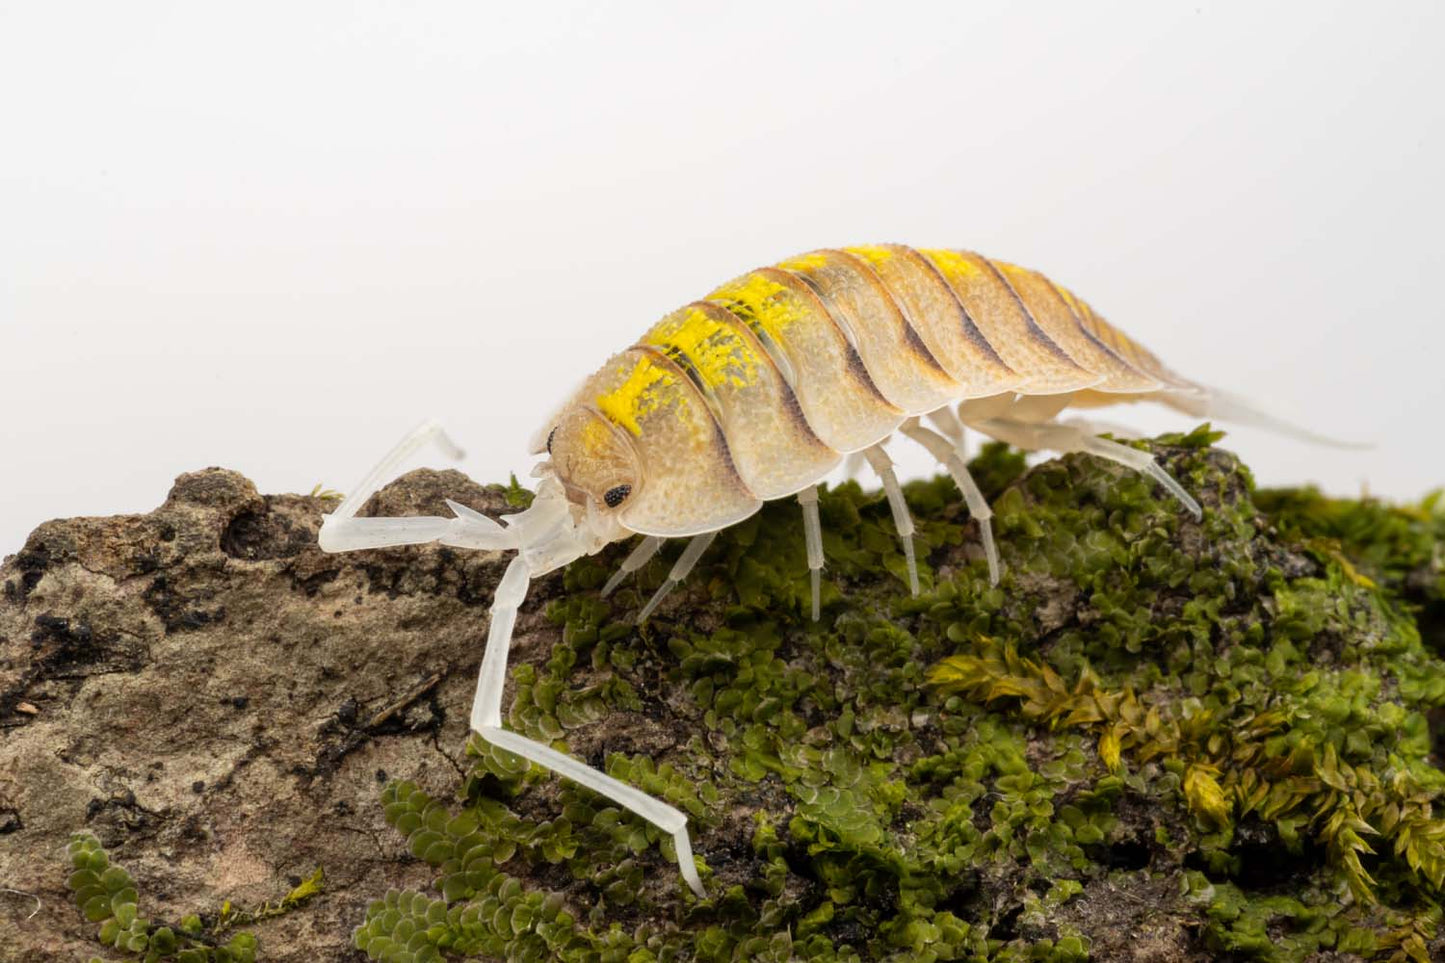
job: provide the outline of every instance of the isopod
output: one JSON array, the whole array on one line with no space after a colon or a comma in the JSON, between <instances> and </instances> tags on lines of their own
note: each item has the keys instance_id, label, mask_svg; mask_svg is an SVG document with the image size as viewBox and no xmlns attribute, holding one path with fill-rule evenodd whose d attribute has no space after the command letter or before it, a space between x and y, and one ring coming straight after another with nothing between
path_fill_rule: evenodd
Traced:
<instances>
[{"instance_id":1,"label":"isopod","mask_svg":"<svg viewBox=\"0 0 1445 963\"><path fill-rule=\"evenodd\" d=\"M923 445L950 472L979 528L989 575L997 583L1000 568L987 503L964 465L963 426L1024 449L1090 453L1146 473L1197 518L1201 507L1148 453L1097 436L1087 423L1059 421L1062 410L1150 399L1188 414L1254 423L1325 442L1181 376L1097 315L1084 300L1037 272L969 252L880 245L814 251L743 275L658 321L636 344L609 360L572 395L535 438L539 484L531 507L498 522L451 501L454 517L357 518L355 513L412 452L433 438L457 457L460 453L435 424L423 425L396 446L323 521L318 542L328 552L424 543L516 552L496 589L470 722L482 739L587 786L673 835L680 873L697 895L705 896L683 812L556 750L502 727L501 707L510 638L530 580L634 535L643 536L603 590L609 593L671 538L691 539L638 618L646 619L669 590L685 578L719 531L748 518L766 501L795 495L802 506L814 620L819 617L820 575L824 562L816 484L848 455L860 456L880 479L905 553L912 592L919 590L910 516L884 442L897 432Z\"/></svg>"}]
</instances>

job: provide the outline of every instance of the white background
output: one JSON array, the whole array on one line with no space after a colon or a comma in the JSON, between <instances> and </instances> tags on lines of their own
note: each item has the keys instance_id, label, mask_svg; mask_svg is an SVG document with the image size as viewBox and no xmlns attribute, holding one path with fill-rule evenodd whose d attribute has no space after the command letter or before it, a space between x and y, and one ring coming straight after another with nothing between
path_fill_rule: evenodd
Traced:
<instances>
[{"instance_id":1,"label":"white background","mask_svg":"<svg viewBox=\"0 0 1445 963\"><path fill-rule=\"evenodd\" d=\"M1414 498L1445 482L1442 206L1445 6L1437 3L831 4L1 3L0 21L0 555L46 517L150 510L180 472L214 464L239 469L267 492L348 486L412 423L439 415L471 453L462 468L486 481L529 469L525 440L574 383L665 313L745 269L818 246L881 241L970 248L1046 270L1187 375L1248 394L1273 413L1379 447L1368 453L1326 451L1242 429L1230 438L1267 484L1315 481L1332 491ZM1153 432L1189 421L1140 411L1118 415Z\"/></svg>"}]
</instances>

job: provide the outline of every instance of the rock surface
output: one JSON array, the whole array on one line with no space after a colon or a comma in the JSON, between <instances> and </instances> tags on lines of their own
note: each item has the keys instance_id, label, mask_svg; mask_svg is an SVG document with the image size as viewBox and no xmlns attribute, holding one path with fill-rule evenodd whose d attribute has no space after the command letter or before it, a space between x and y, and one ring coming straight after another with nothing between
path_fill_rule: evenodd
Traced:
<instances>
[{"instance_id":1,"label":"rock surface","mask_svg":"<svg viewBox=\"0 0 1445 963\"><path fill-rule=\"evenodd\" d=\"M211 468L179 477L164 505L149 515L61 520L43 524L0 572L5 594L0 606L0 819L9 832L0 845L2 885L40 896L40 913L27 919L34 901L10 895L0 916L0 960L76 959L98 951L93 931L65 893L63 847L71 832L89 830L111 847L141 883L146 912L159 921L219 911L223 899L243 908L277 901L319 865L326 871L326 891L304 909L265 925L263 960L342 959L358 955L346 946L366 899L393 885L422 884L426 868L404 858L405 844L382 821L376 793L392 773L443 788L464 770L465 718L498 558L427 548L329 557L314 546L323 501L291 495L261 497L247 478ZM443 493L485 511L508 510L504 499L453 472L420 472L377 496L382 513L444 512Z\"/></svg>"},{"instance_id":2,"label":"rock surface","mask_svg":"<svg viewBox=\"0 0 1445 963\"><path fill-rule=\"evenodd\" d=\"M385 958L682 959L1316 960L1442 958L1438 906L1445 837L1430 808L1443 786L1428 725L1445 704L1445 522L1431 503L1414 510L1326 500L1307 492L1254 493L1240 466L1199 432L1156 449L1207 508L1198 525L1124 471L1074 456L1024 472L1020 458L992 448L974 467L997 506L1006 580L991 589L951 482L909 486L929 568L925 596L908 599L886 505L850 485L824 496L830 566L823 624L808 623L801 539L793 508L777 504L722 538L696 577L639 630L629 618L666 570L657 562L608 603L596 591L624 547L535 583L518 624L508 694L512 723L687 809L712 899L700 905L684 890L655 830L578 789L468 740L466 718L501 556L427 546L326 556L314 544L325 499L260 493L241 475L215 468L184 475L152 514L46 522L0 570L0 962L141 958L102 944L67 887L66 841L89 832L131 876L149 932L199 916L189 958L213 960L235 932L254 933L261 961L365 960L352 935ZM447 514L444 497L493 515L515 510L518 493L423 469L375 496L365 514ZM1353 851L1372 888L1352 874L1349 838L1325 824L1372 777L1409 788L1360 814L1377 855ZM1384 813L1417 796L1413 860ZM1305 794L1280 810L1250 799L1261 781ZM1107 709L1127 692L1157 716L1153 728ZM1290 717L1252 743L1238 733L1271 711ZM1073 712L1089 678L1098 679L1098 720ZM320 867L325 878L317 895L282 902ZM926 673L951 656L954 675Z\"/></svg>"}]
</instances>

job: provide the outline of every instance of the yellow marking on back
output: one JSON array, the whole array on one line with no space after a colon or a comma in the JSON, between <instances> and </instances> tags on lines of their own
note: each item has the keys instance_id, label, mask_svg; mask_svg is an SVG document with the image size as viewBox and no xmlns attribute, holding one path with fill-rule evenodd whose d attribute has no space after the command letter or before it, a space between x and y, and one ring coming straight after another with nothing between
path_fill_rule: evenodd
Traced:
<instances>
[{"instance_id":1,"label":"yellow marking on back","mask_svg":"<svg viewBox=\"0 0 1445 963\"><path fill-rule=\"evenodd\" d=\"M638 361L624 383L611 391L597 398L597 406L608 418L635 436L641 436L640 419L662 405L661 392L676 384L669 372L646 357Z\"/></svg>"},{"instance_id":2,"label":"yellow marking on back","mask_svg":"<svg viewBox=\"0 0 1445 963\"><path fill-rule=\"evenodd\" d=\"M875 245L865 245L861 246L844 248L846 252L862 258L869 263L876 266L890 260L895 256L895 252L887 248Z\"/></svg>"},{"instance_id":3,"label":"yellow marking on back","mask_svg":"<svg viewBox=\"0 0 1445 963\"><path fill-rule=\"evenodd\" d=\"M995 259L993 263L999 268L1002 273L1010 275L1021 275L1029 273L1027 269L1017 265Z\"/></svg>"},{"instance_id":4,"label":"yellow marking on back","mask_svg":"<svg viewBox=\"0 0 1445 963\"><path fill-rule=\"evenodd\" d=\"M581 447L584 454L590 457L595 457L608 449L615 443L610 430L604 422L598 419L589 417L584 422L581 434Z\"/></svg>"},{"instance_id":5,"label":"yellow marking on back","mask_svg":"<svg viewBox=\"0 0 1445 963\"><path fill-rule=\"evenodd\" d=\"M920 253L931 259L937 268L947 275L962 278L968 278L981 274L982 270L975 262L956 251L944 249L919 249Z\"/></svg>"},{"instance_id":6,"label":"yellow marking on back","mask_svg":"<svg viewBox=\"0 0 1445 963\"><path fill-rule=\"evenodd\" d=\"M1141 366L1142 347L1121 332L1109 326L1094 314L1083 301L1062 285L1054 284L1055 288L1068 305L1080 325L1086 332L1105 344L1109 349L1122 356L1122 360L1138 369L1143 373L1151 377Z\"/></svg>"},{"instance_id":7,"label":"yellow marking on back","mask_svg":"<svg viewBox=\"0 0 1445 963\"><path fill-rule=\"evenodd\" d=\"M794 257L779 263L778 267L787 270L809 272L826 267L828 263L828 256L820 251Z\"/></svg>"},{"instance_id":8,"label":"yellow marking on back","mask_svg":"<svg viewBox=\"0 0 1445 963\"><path fill-rule=\"evenodd\" d=\"M708 297L752 325L760 328L776 341L782 343L784 330L792 324L807 317L807 306L787 287L759 273L750 273L715 290Z\"/></svg>"},{"instance_id":9,"label":"yellow marking on back","mask_svg":"<svg viewBox=\"0 0 1445 963\"><path fill-rule=\"evenodd\" d=\"M1085 312L1081 309L1080 302L1070 290L1059 284L1053 285L1074 313L1076 317L1082 320L1086 317Z\"/></svg>"},{"instance_id":10,"label":"yellow marking on back","mask_svg":"<svg viewBox=\"0 0 1445 963\"><path fill-rule=\"evenodd\" d=\"M755 382L757 375L757 358L737 332L716 320L701 309L692 308L680 319L666 320L655 327L645 339L645 343L670 351L677 351L685 355L706 385L715 388L728 384L745 388Z\"/></svg>"}]
</instances>

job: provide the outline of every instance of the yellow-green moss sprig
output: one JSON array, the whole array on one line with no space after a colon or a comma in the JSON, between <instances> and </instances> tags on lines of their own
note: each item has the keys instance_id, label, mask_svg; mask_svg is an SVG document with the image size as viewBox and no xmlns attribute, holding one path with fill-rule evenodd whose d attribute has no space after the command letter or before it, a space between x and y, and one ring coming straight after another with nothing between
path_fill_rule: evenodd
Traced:
<instances>
[{"instance_id":1,"label":"yellow-green moss sprig","mask_svg":"<svg viewBox=\"0 0 1445 963\"><path fill-rule=\"evenodd\" d=\"M67 882L79 909L89 921L99 924L97 938L100 943L146 963L173 961L177 963L255 963L257 947L255 936L245 932L234 934L225 945L217 945L214 938L204 933L198 917L188 917L175 927L155 923L139 914L137 889L129 873L122 867L111 863L108 854L93 835L81 833L73 837L67 849L73 870Z\"/></svg>"}]
</instances>

